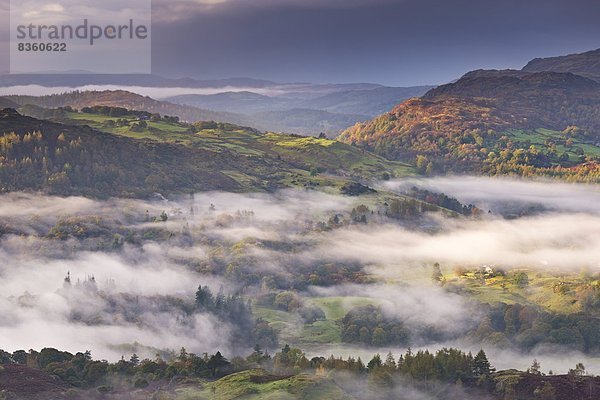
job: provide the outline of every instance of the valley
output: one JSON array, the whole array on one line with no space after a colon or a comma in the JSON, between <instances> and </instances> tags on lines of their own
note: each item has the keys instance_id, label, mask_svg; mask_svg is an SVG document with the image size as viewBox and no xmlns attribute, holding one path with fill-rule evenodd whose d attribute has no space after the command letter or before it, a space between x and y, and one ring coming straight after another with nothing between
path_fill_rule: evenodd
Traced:
<instances>
[{"instance_id":1,"label":"valley","mask_svg":"<svg viewBox=\"0 0 600 400\"><path fill-rule=\"evenodd\" d=\"M205 80L144 75L14 75L1 77L0 118L0 282L0 400L70 399L163 400L221 399L586 400L600 397L600 92L598 51L556 58L535 59L521 70L474 70L444 85L403 87L356 83L279 83L263 79L238 78ZM27 92L27 83L48 93L10 93L15 88Z\"/></svg>"}]
</instances>

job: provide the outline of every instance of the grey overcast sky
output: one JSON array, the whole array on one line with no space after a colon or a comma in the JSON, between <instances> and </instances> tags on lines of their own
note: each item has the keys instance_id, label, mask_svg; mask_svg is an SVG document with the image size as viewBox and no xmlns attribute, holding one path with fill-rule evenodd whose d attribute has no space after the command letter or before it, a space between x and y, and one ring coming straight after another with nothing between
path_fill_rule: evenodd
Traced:
<instances>
[{"instance_id":1,"label":"grey overcast sky","mask_svg":"<svg viewBox=\"0 0 600 400\"><path fill-rule=\"evenodd\" d=\"M442 83L457 78L469 70L480 68L520 68L533 57L560 55L600 48L600 1L596 0L154 0L153 49L153 72L165 76L207 79L234 77L249 77L285 82L370 82L401 86ZM0 0L0 7L8 0ZM0 34L6 29L0 26Z\"/></svg>"}]
</instances>

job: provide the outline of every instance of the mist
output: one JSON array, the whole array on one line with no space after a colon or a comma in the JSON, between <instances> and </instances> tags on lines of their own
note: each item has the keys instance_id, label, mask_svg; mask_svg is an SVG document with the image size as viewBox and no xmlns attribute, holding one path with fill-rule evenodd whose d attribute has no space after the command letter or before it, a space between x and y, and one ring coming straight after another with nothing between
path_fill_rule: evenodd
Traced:
<instances>
[{"instance_id":1,"label":"mist","mask_svg":"<svg viewBox=\"0 0 600 400\"><path fill-rule=\"evenodd\" d=\"M185 313L185 307L192 307L197 285L208 285L213 292L238 293L251 297L263 292L261 279L266 276L278 277L280 284L292 287L305 285L300 293L307 300L331 297L371 299L388 317L402 320L410 329L430 325L450 339L442 343L417 344L433 350L449 345L476 352L483 346L497 368L527 368L536 357L545 371L564 372L580 360L596 374L597 359L572 351L566 356L555 356L557 349L535 348L529 355L454 338L476 325L481 317L468 297L431 284L431 266L438 261L444 274L450 274L455 267L476 268L489 264L507 270L519 268L556 274L600 271L600 221L596 187L503 180L494 188L495 180L445 179L416 182L473 203L489 202L536 201L550 208L534 216L506 220L495 213L477 218L449 217L437 212L425 216L427 229L378 216L375 210L368 224L344 223L332 229L318 228L335 214L350 222L350 211L366 199L303 190L284 190L271 194L202 193L171 199L132 200L112 199L102 201L77 197L62 198L28 193L13 193L0 196L0 284L4 289L0 297L0 309L4 317L0 325L4 350L52 347L73 352L89 349L95 357L115 360L134 351L152 358L157 351L171 351L183 347L198 354L220 350L229 355L248 354L252 347L238 343L235 327L211 313ZM324 263L359 270L371 282L362 284L350 280L309 286L303 277ZM347 344L313 346L314 355L372 354L391 350L398 355L407 349L376 349ZM249 278L243 281L228 269L231 265L240 267ZM65 230L64 220L76 224L85 234ZM399 190L415 181L391 183L389 187ZM63 287L67 272L71 277L71 289ZM87 284L93 275L96 288L90 291ZM169 218L164 222L159 217L163 210Z\"/></svg>"},{"instance_id":2,"label":"mist","mask_svg":"<svg viewBox=\"0 0 600 400\"><path fill-rule=\"evenodd\" d=\"M399 319L410 327L419 327L426 326L431 327L444 334L453 335L466 331L474 326L479 316L472 313L466 299L456 294L445 291L438 287L419 285L410 286L406 285L381 284L367 285L346 284L328 288L311 287L309 293L323 297L349 297L358 296L375 300L386 316Z\"/></svg>"},{"instance_id":3,"label":"mist","mask_svg":"<svg viewBox=\"0 0 600 400\"><path fill-rule=\"evenodd\" d=\"M492 265L507 268L529 268L542 270L577 271L587 267L594 272L600 272L600 217L586 214L552 214L543 216L509 220L496 219L471 221L459 220L443 220L441 230L434 234L411 230L393 225L360 227L334 232L319 249L319 254L357 261L370 265L373 272L388 278L400 278L423 265L438 262L449 269L456 266L473 267Z\"/></svg>"},{"instance_id":4,"label":"mist","mask_svg":"<svg viewBox=\"0 0 600 400\"><path fill-rule=\"evenodd\" d=\"M159 100L180 95L211 95L228 92L251 92L266 96L278 96L286 93L285 88L266 88L244 87L225 86L221 87L203 88L167 87L154 87L134 86L112 85L89 85L74 87L49 87L37 85L25 85L21 86L0 87L0 96L18 95L35 96L44 96L75 91L111 91L122 90L153 98Z\"/></svg>"},{"instance_id":5,"label":"mist","mask_svg":"<svg viewBox=\"0 0 600 400\"><path fill-rule=\"evenodd\" d=\"M425 179L409 179L387 182L383 185L388 189L399 192L405 191L414 186L425 189L444 193L459 200L464 203L472 203L484 210L501 210L517 204L542 205L552 210L561 211L600 213L600 188L596 185L551 182L542 180L532 181L516 179L464 176L456 177L440 177Z\"/></svg>"}]
</instances>

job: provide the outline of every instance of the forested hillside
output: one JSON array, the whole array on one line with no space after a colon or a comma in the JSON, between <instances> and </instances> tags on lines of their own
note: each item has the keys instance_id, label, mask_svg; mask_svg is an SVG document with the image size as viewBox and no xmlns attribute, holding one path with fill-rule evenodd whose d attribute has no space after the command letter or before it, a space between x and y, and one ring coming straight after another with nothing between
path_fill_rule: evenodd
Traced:
<instances>
[{"instance_id":1,"label":"forested hillside","mask_svg":"<svg viewBox=\"0 0 600 400\"><path fill-rule=\"evenodd\" d=\"M100 197L115 196L146 196L154 192L168 193L219 190L237 191L272 190L288 186L342 185L345 179L369 179L374 176L403 176L412 170L405 165L391 162L341 143L323 139L261 133L252 129L214 122L191 124L180 123L176 118L130 111L120 108L99 107L87 109L88 113L77 113L63 109L48 110L28 108L29 112L47 117L54 117L65 124L26 117L9 108L0 113L1 151L0 168L2 191L41 190L59 194L81 194ZM340 176L327 178L323 173Z\"/></svg>"},{"instance_id":2,"label":"forested hillside","mask_svg":"<svg viewBox=\"0 0 600 400\"><path fill-rule=\"evenodd\" d=\"M458 81L432 90L421 98L408 100L391 111L363 124L358 124L344 132L340 138L344 142L359 146L390 158L416 162L423 173L449 171L468 173L534 175L546 175L570 180L595 182L599 181L600 133L600 84L588 79L571 74L546 72L529 74L517 71L476 71L466 75Z\"/></svg>"}]
</instances>

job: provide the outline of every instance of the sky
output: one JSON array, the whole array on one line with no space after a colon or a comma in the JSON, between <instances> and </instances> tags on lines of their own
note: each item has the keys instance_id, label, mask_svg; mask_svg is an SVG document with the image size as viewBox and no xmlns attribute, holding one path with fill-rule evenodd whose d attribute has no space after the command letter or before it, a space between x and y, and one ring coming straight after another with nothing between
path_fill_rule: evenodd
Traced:
<instances>
[{"instance_id":1,"label":"sky","mask_svg":"<svg viewBox=\"0 0 600 400\"><path fill-rule=\"evenodd\" d=\"M521 68L532 58L580 52L600 48L600 25L596 22L600 11L600 2L595 0L153 0L152 51L152 72L165 76L207 79L238 77L249 77L284 82L344 83L351 82L367 82L398 86L446 83L471 70L481 68ZM0 35L6 36L6 24L1 24ZM7 0L0 0L0 10L6 7ZM6 53L0 50L3 60Z\"/></svg>"}]
</instances>

